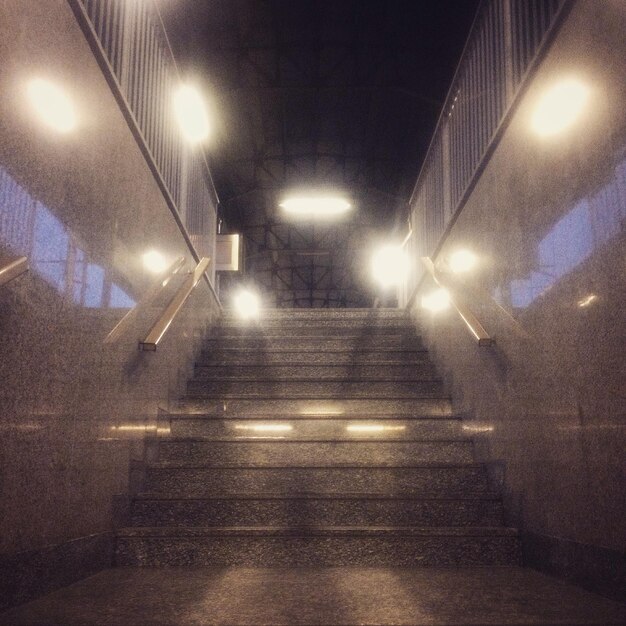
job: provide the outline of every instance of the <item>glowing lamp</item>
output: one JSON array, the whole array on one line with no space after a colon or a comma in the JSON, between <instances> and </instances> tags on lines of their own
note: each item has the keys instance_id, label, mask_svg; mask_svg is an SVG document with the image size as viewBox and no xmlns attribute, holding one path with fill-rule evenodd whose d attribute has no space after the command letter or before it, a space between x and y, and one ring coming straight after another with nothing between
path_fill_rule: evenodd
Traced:
<instances>
[{"instance_id":1,"label":"glowing lamp","mask_svg":"<svg viewBox=\"0 0 626 626\"><path fill-rule=\"evenodd\" d=\"M477 256L469 250L461 249L454 252L449 259L449 263L451 270L455 273L462 273L470 271L476 266L477 260Z\"/></svg>"},{"instance_id":2,"label":"glowing lamp","mask_svg":"<svg viewBox=\"0 0 626 626\"><path fill-rule=\"evenodd\" d=\"M589 99L589 90L587 86L578 80L571 78L561 80L548 89L536 104L531 122L532 128L537 135L544 136L553 136L563 131L574 123L582 113Z\"/></svg>"},{"instance_id":3,"label":"glowing lamp","mask_svg":"<svg viewBox=\"0 0 626 626\"><path fill-rule=\"evenodd\" d=\"M152 273L158 274L164 271L167 267L167 261L163 254L155 250L150 250L144 254L142 258L145 269Z\"/></svg>"},{"instance_id":4,"label":"glowing lamp","mask_svg":"<svg viewBox=\"0 0 626 626\"><path fill-rule=\"evenodd\" d=\"M423 296L421 301L422 307L432 312L436 312L444 310L448 308L450 303L450 297L448 291L442 288L440 288L424 296Z\"/></svg>"},{"instance_id":5,"label":"glowing lamp","mask_svg":"<svg viewBox=\"0 0 626 626\"><path fill-rule=\"evenodd\" d=\"M173 99L174 109L175 115L184 137L192 144L198 143L203 141L209 136L209 121L204 101L199 91L194 86L183 84L178 87L174 94Z\"/></svg>"},{"instance_id":6,"label":"glowing lamp","mask_svg":"<svg viewBox=\"0 0 626 626\"><path fill-rule=\"evenodd\" d=\"M243 319L251 319L258 316L260 307L258 296L249 290L242 290L234 297L234 303L237 314Z\"/></svg>"},{"instance_id":7,"label":"glowing lamp","mask_svg":"<svg viewBox=\"0 0 626 626\"><path fill-rule=\"evenodd\" d=\"M409 265L407 253L400 246L394 245L387 245L377 251L374 256L372 262L372 269L374 278L378 283L384 287L390 287L399 285L403 283L408 273Z\"/></svg>"},{"instance_id":8,"label":"glowing lamp","mask_svg":"<svg viewBox=\"0 0 626 626\"><path fill-rule=\"evenodd\" d=\"M73 103L65 91L53 82L37 78L28 82L27 89L28 98L35 112L42 122L59 133L66 133L74 129L76 125L76 115Z\"/></svg>"},{"instance_id":9,"label":"glowing lamp","mask_svg":"<svg viewBox=\"0 0 626 626\"><path fill-rule=\"evenodd\" d=\"M351 208L351 204L344 199L339 197L327 196L295 196L285 200L279 205L287 213L296 216L310 218L329 218L341 215Z\"/></svg>"}]
</instances>

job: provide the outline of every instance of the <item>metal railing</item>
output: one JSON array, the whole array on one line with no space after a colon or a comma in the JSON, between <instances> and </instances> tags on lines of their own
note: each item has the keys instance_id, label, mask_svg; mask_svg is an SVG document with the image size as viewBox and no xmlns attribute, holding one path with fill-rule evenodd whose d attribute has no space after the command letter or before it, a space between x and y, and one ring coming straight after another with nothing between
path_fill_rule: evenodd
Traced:
<instances>
[{"instance_id":1,"label":"metal railing","mask_svg":"<svg viewBox=\"0 0 626 626\"><path fill-rule=\"evenodd\" d=\"M491 346L495 344L495 339L490 336L474 314L466 304L459 299L447 278L434 264L432 260L428 257L422 257L421 260L424 267L435 283L447 291L450 302L459 315L474 338L481 347Z\"/></svg>"},{"instance_id":2,"label":"metal railing","mask_svg":"<svg viewBox=\"0 0 626 626\"><path fill-rule=\"evenodd\" d=\"M152 0L134 0L130 2L115 0L68 0L95 54L135 136L197 261L201 256L214 257L218 197L202 149L189 146L184 140L172 113L172 99L174 91L181 81L180 73L173 56L156 2Z\"/></svg>"},{"instance_id":3,"label":"metal railing","mask_svg":"<svg viewBox=\"0 0 626 626\"><path fill-rule=\"evenodd\" d=\"M157 347L186 301L191 294L209 266L210 259L205 257L201 259L195 269L190 273L185 281L175 294L171 300L163 313L155 323L144 340L139 342L139 349L143 351L156 351Z\"/></svg>"},{"instance_id":4,"label":"metal railing","mask_svg":"<svg viewBox=\"0 0 626 626\"><path fill-rule=\"evenodd\" d=\"M23 256L7 262L0 262L0 286L1 286L16 278L27 271L29 269L27 257Z\"/></svg>"},{"instance_id":5,"label":"metal railing","mask_svg":"<svg viewBox=\"0 0 626 626\"><path fill-rule=\"evenodd\" d=\"M572 0L483 0L474 22L410 200L410 221L416 234L409 243L409 255L414 261L406 293L414 296L425 269L417 262L422 256L435 257L447 231L462 208L498 138L529 74L538 61L557 24Z\"/></svg>"}]
</instances>

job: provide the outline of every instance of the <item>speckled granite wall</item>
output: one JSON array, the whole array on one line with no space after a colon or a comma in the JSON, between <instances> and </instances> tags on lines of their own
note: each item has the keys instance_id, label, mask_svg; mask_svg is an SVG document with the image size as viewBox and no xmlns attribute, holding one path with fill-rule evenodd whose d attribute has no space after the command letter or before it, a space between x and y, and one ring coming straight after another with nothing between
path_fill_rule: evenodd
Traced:
<instances>
[{"instance_id":1,"label":"speckled granite wall","mask_svg":"<svg viewBox=\"0 0 626 626\"><path fill-rule=\"evenodd\" d=\"M476 269L457 277L459 289L498 344L493 348L478 348L452 309L432 315L418 307L422 296L434 287L425 281L413 312L419 318L435 360L450 385L457 407L467 413L467 428L474 428L483 457L504 470L509 516L525 535L527 561L601 590L616 590L623 562L618 560L626 544L625 443L624 342L626 177L626 39L626 6L617 0L576 3L532 81L500 143L446 241L438 259L446 259L458 248L467 248L479 256ZM541 94L559 79L574 77L589 88L589 99L580 117L560 134L542 138L531 131L531 118Z\"/></svg>"},{"instance_id":2,"label":"speckled granite wall","mask_svg":"<svg viewBox=\"0 0 626 626\"><path fill-rule=\"evenodd\" d=\"M158 278L144 268L143 253L155 249L169 262L180 255L191 261L190 253L127 126L67 2L60 0L27 1L9 0L0 4L0 257L28 255L32 271L0 288L0 498L0 577L6 584L1 604L21 598L63 582L102 566L110 552L113 495L128 492L129 459L142 457L144 435L156 427L157 407L167 407L187 378L199 340L218 313L218 306L208 284L201 282L157 353L138 353L137 340L162 309L163 301L143 311L116 343L104 345L103 339L134 303L140 302ZM27 82L35 77L53 81L64 89L76 109L76 127L60 134L40 122L27 98ZM30 578L36 569L39 580Z\"/></svg>"}]
</instances>

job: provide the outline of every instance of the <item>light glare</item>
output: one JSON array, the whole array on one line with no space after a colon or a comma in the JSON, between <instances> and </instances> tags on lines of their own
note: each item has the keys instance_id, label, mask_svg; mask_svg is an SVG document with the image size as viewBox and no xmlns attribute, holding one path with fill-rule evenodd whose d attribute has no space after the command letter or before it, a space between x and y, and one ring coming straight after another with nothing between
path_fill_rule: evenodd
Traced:
<instances>
[{"instance_id":1,"label":"light glare","mask_svg":"<svg viewBox=\"0 0 626 626\"><path fill-rule=\"evenodd\" d=\"M376 252L373 258L372 267L374 279L384 287L389 287L399 285L403 283L407 275L409 266L408 257L405 252L400 246L394 245L387 245Z\"/></svg>"},{"instance_id":2,"label":"light glare","mask_svg":"<svg viewBox=\"0 0 626 626\"><path fill-rule=\"evenodd\" d=\"M578 80L570 78L559 81L547 90L536 105L532 119L532 128L539 136L550 136L558 134L574 123L581 114L585 107L589 98L589 90L587 86Z\"/></svg>"},{"instance_id":3,"label":"light glare","mask_svg":"<svg viewBox=\"0 0 626 626\"><path fill-rule=\"evenodd\" d=\"M209 123L206 108L202 96L196 88L190 85L183 84L178 87L174 94L173 98L175 115L185 138L192 144L198 143L205 140L209 134Z\"/></svg>"},{"instance_id":4,"label":"light glare","mask_svg":"<svg viewBox=\"0 0 626 626\"><path fill-rule=\"evenodd\" d=\"M319 218L333 217L344 213L351 208L351 204L342 198L329 196L297 196L285 200L279 205L287 212L297 216Z\"/></svg>"},{"instance_id":5,"label":"light glare","mask_svg":"<svg viewBox=\"0 0 626 626\"><path fill-rule=\"evenodd\" d=\"M579 308L585 308L592 304L593 302L597 300L598 296L595 294L591 294L577 302Z\"/></svg>"},{"instance_id":6,"label":"light glare","mask_svg":"<svg viewBox=\"0 0 626 626\"><path fill-rule=\"evenodd\" d=\"M476 266L477 260L477 256L469 250L462 249L454 252L449 259L449 263L451 270L455 273L462 273L470 271Z\"/></svg>"},{"instance_id":7,"label":"light glare","mask_svg":"<svg viewBox=\"0 0 626 626\"><path fill-rule=\"evenodd\" d=\"M163 254L155 250L150 250L143 255L143 264L146 269L151 272L156 274L161 273L165 270L167 266L167 262Z\"/></svg>"},{"instance_id":8,"label":"light glare","mask_svg":"<svg viewBox=\"0 0 626 626\"><path fill-rule=\"evenodd\" d=\"M44 79L33 79L28 83L27 90L28 96L32 106L39 117L46 125L60 133L66 133L74 129L76 125L76 115L72 101L65 92L59 86L52 82Z\"/></svg>"},{"instance_id":9,"label":"light glare","mask_svg":"<svg viewBox=\"0 0 626 626\"><path fill-rule=\"evenodd\" d=\"M388 426L390 425L372 424L351 424L346 427L346 430L350 432L377 433L387 431L404 431L407 427L399 425Z\"/></svg>"},{"instance_id":10,"label":"light glare","mask_svg":"<svg viewBox=\"0 0 626 626\"><path fill-rule=\"evenodd\" d=\"M289 424L259 424L257 425L236 425L234 429L243 430L251 430L255 432L281 432L290 431L294 428Z\"/></svg>"},{"instance_id":11,"label":"light glare","mask_svg":"<svg viewBox=\"0 0 626 626\"><path fill-rule=\"evenodd\" d=\"M440 288L423 297L421 301L422 307L432 312L436 312L447 309L450 303L450 298L449 293L446 289Z\"/></svg>"},{"instance_id":12,"label":"light glare","mask_svg":"<svg viewBox=\"0 0 626 626\"><path fill-rule=\"evenodd\" d=\"M235 308L239 316L244 319L250 319L258 316L259 312L259 299L257 295L247 290L242 290L235 296L234 300Z\"/></svg>"}]
</instances>

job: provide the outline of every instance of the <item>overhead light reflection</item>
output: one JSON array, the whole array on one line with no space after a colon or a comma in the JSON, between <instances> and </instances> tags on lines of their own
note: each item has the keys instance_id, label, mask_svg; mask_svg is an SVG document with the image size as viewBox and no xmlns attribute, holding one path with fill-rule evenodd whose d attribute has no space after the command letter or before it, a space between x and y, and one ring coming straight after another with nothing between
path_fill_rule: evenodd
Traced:
<instances>
[{"instance_id":1,"label":"overhead light reflection","mask_svg":"<svg viewBox=\"0 0 626 626\"><path fill-rule=\"evenodd\" d=\"M406 426L400 425L393 425L371 424L351 424L345 427L348 432L376 433L388 431L404 431L406 428Z\"/></svg>"},{"instance_id":2,"label":"overhead light reflection","mask_svg":"<svg viewBox=\"0 0 626 626\"><path fill-rule=\"evenodd\" d=\"M289 431L293 430L293 426L289 424L265 424L243 425L239 424L235 425L235 429L240 430L248 430L256 432L280 432Z\"/></svg>"},{"instance_id":3,"label":"overhead light reflection","mask_svg":"<svg viewBox=\"0 0 626 626\"><path fill-rule=\"evenodd\" d=\"M598 296L595 294L589 294L589 295L577 302L578 307L582 308L586 308L598 299Z\"/></svg>"},{"instance_id":4,"label":"overhead light reflection","mask_svg":"<svg viewBox=\"0 0 626 626\"><path fill-rule=\"evenodd\" d=\"M156 274L163 272L167 267L167 261L163 254L155 250L151 250L145 253L144 253L142 258L144 267L149 271Z\"/></svg>"},{"instance_id":5,"label":"overhead light reflection","mask_svg":"<svg viewBox=\"0 0 626 626\"><path fill-rule=\"evenodd\" d=\"M76 115L73 103L65 91L55 83L39 78L29 80L27 87L28 96L32 106L39 117L46 125L60 133L66 133L74 129L76 125Z\"/></svg>"}]
</instances>

